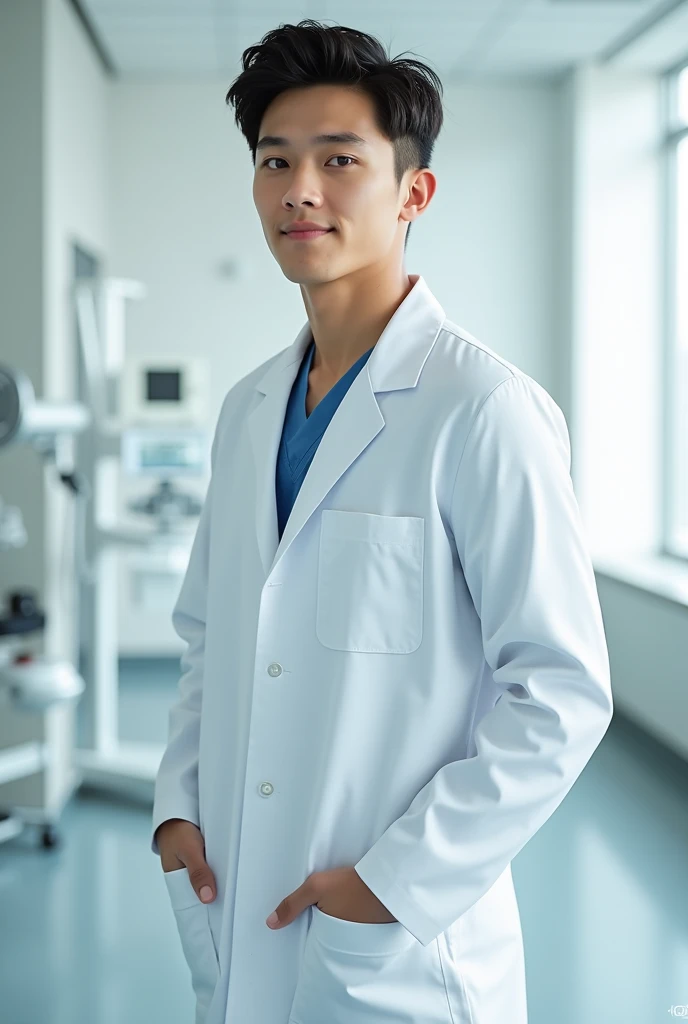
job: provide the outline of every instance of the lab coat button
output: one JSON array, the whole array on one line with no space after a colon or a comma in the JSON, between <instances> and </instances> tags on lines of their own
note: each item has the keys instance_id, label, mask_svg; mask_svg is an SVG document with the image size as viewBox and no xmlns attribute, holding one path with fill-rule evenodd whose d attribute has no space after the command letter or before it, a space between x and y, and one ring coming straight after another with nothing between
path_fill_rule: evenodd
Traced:
<instances>
[{"instance_id":1,"label":"lab coat button","mask_svg":"<svg viewBox=\"0 0 688 1024\"><path fill-rule=\"evenodd\" d=\"M269 674L274 677L279 676L282 672L282 666L278 663L271 663L267 670Z\"/></svg>"},{"instance_id":2,"label":"lab coat button","mask_svg":"<svg viewBox=\"0 0 688 1024\"><path fill-rule=\"evenodd\" d=\"M262 796L270 796L273 792L273 786L269 782L265 782L260 785L259 790Z\"/></svg>"}]
</instances>

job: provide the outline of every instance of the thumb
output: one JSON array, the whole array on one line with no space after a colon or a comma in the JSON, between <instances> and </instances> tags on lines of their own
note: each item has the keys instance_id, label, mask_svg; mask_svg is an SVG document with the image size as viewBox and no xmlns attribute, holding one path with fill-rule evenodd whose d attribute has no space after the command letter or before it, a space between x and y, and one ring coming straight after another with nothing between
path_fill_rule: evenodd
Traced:
<instances>
[{"instance_id":1,"label":"thumb","mask_svg":"<svg viewBox=\"0 0 688 1024\"><path fill-rule=\"evenodd\" d=\"M214 876L202 853L196 853L187 860L186 864L190 880L195 891L201 902L206 903L212 902L215 898L216 892L216 885Z\"/></svg>"}]
</instances>

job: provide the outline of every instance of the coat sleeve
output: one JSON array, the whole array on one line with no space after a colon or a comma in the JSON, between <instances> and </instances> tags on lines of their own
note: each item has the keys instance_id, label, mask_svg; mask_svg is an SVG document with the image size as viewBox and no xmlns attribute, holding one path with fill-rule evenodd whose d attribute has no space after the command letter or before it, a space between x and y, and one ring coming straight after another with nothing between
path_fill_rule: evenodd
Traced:
<instances>
[{"instance_id":1,"label":"coat sleeve","mask_svg":"<svg viewBox=\"0 0 688 1024\"><path fill-rule=\"evenodd\" d=\"M154 833L161 823L171 818L179 818L191 821L199 827L198 765L205 640L205 630L209 543L215 459L219 433L219 420L211 448L211 475L180 592L172 613L172 623L176 633L187 645L180 659L181 675L178 685L178 697L169 712L168 741L156 776L152 817L151 848L154 853L161 855Z\"/></svg>"},{"instance_id":2,"label":"coat sleeve","mask_svg":"<svg viewBox=\"0 0 688 1024\"><path fill-rule=\"evenodd\" d=\"M430 943L488 891L518 853L561 803L608 729L613 709L608 653L592 564L570 474L570 442L564 414L545 389L528 376L512 375L493 388L475 414L459 461L448 514L462 570L480 621L484 655L501 693L473 730L475 755L444 765L354 867L358 874L384 905L424 946Z\"/></svg>"}]
</instances>

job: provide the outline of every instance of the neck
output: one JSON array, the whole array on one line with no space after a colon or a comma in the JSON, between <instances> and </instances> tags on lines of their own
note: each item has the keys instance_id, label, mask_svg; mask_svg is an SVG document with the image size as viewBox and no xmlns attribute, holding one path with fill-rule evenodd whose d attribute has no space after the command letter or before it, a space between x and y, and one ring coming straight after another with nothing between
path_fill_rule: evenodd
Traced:
<instances>
[{"instance_id":1,"label":"neck","mask_svg":"<svg viewBox=\"0 0 688 1024\"><path fill-rule=\"evenodd\" d=\"M404 267L383 268L371 275L370 268L365 268L365 278L352 274L331 282L300 286L308 316L315 345L312 372L325 381L336 381L366 352L375 345L385 327L398 307L413 287Z\"/></svg>"}]
</instances>

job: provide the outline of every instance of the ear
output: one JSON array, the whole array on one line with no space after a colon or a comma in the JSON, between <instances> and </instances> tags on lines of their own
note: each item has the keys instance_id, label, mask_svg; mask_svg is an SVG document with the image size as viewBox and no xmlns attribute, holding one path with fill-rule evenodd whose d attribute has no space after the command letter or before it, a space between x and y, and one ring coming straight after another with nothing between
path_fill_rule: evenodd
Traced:
<instances>
[{"instance_id":1,"label":"ear","mask_svg":"<svg viewBox=\"0 0 688 1024\"><path fill-rule=\"evenodd\" d=\"M415 172L407 187L407 195L400 211L401 219L412 221L422 214L429 204L436 191L437 183L436 177L431 170L425 168Z\"/></svg>"}]
</instances>

